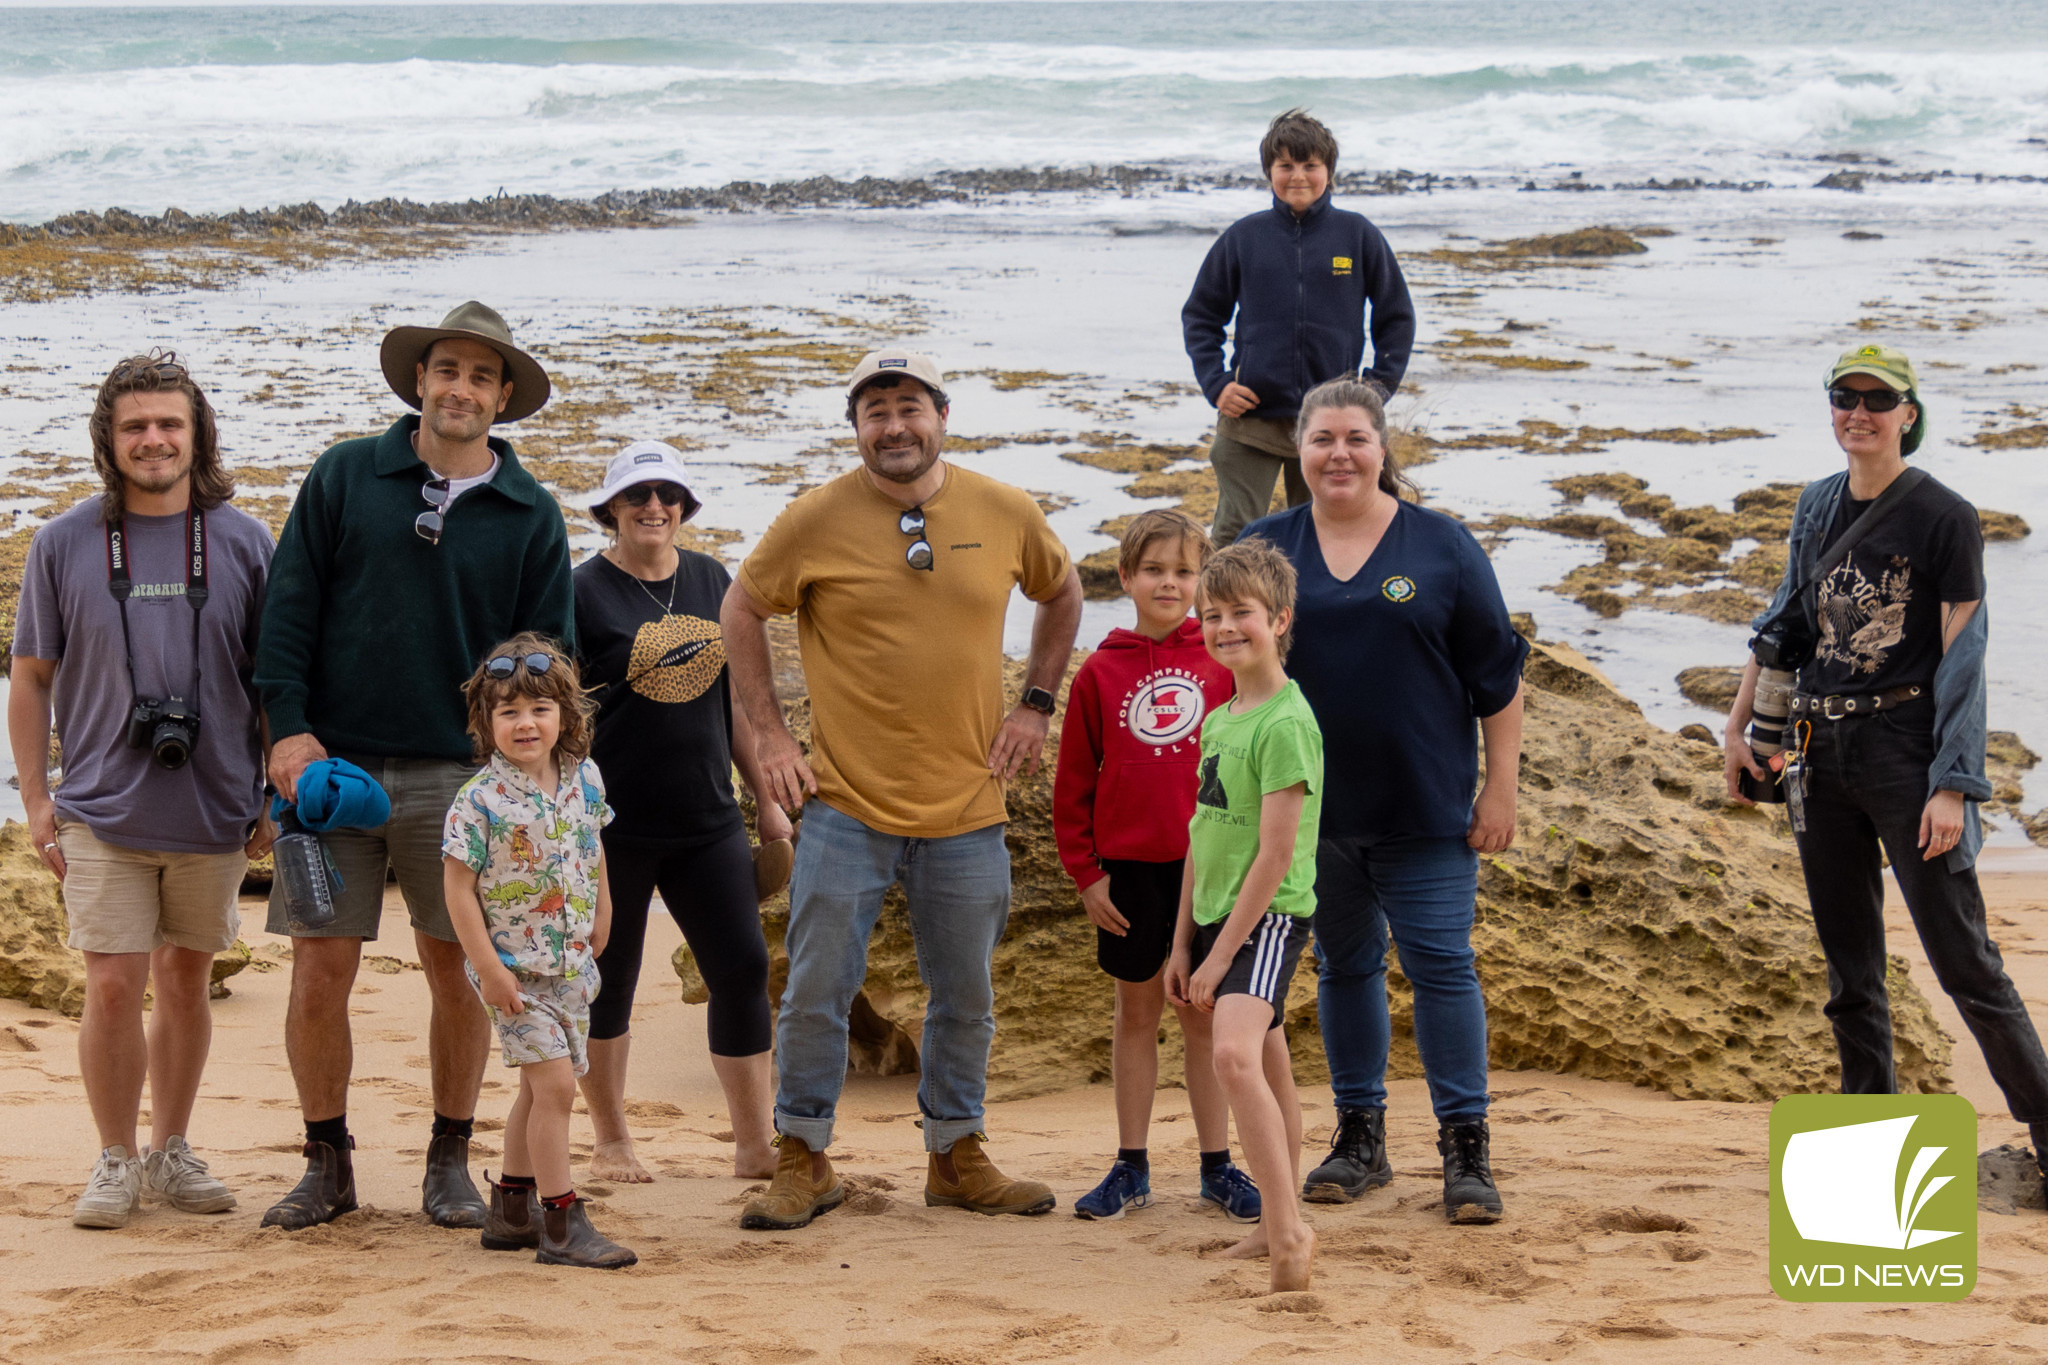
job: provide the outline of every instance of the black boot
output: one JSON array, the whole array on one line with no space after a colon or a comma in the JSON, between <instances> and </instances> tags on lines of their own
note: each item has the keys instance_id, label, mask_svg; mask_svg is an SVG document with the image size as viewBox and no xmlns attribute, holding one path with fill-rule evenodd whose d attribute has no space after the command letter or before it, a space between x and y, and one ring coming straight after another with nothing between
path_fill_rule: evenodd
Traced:
<instances>
[{"instance_id":1,"label":"black boot","mask_svg":"<svg viewBox=\"0 0 2048 1365\"><path fill-rule=\"evenodd\" d=\"M537 1263L603 1269L623 1268L637 1263L637 1254L613 1242L594 1229L586 1213L586 1201L579 1198L565 1208L542 1206L542 1227L536 1258Z\"/></svg>"},{"instance_id":2,"label":"black boot","mask_svg":"<svg viewBox=\"0 0 2048 1365\"><path fill-rule=\"evenodd\" d=\"M451 1134L432 1137L427 1154L426 1172L422 1184L422 1207L436 1226L451 1228L483 1228L486 1218L486 1205L472 1182L468 1169L469 1138Z\"/></svg>"},{"instance_id":3,"label":"black boot","mask_svg":"<svg viewBox=\"0 0 2048 1365\"><path fill-rule=\"evenodd\" d=\"M1502 1217L1503 1206L1490 1169L1490 1136L1487 1124L1481 1120L1440 1127L1438 1148L1443 1157L1444 1194L1443 1207L1448 1220L1455 1223L1490 1224Z\"/></svg>"},{"instance_id":4,"label":"black boot","mask_svg":"<svg viewBox=\"0 0 2048 1365\"><path fill-rule=\"evenodd\" d=\"M535 1203L534 1191L528 1186L511 1186L490 1180L486 1170L486 1179L491 1191L489 1205L481 1234L481 1244L484 1249L497 1251L537 1249L540 1238L539 1220L532 1215Z\"/></svg>"},{"instance_id":5,"label":"black boot","mask_svg":"<svg viewBox=\"0 0 2048 1365\"><path fill-rule=\"evenodd\" d=\"M1309 1202L1350 1203L1369 1191L1390 1184L1392 1173L1385 1149L1384 1131L1385 1113L1380 1109L1340 1109L1337 1129L1327 1159L1304 1178L1303 1198Z\"/></svg>"},{"instance_id":6,"label":"black boot","mask_svg":"<svg viewBox=\"0 0 2048 1365\"><path fill-rule=\"evenodd\" d=\"M339 1149L325 1142L308 1141L304 1147L307 1168L300 1182L264 1214L260 1226L299 1230L330 1222L357 1209L351 1152L355 1144L351 1135L346 1149Z\"/></svg>"}]
</instances>

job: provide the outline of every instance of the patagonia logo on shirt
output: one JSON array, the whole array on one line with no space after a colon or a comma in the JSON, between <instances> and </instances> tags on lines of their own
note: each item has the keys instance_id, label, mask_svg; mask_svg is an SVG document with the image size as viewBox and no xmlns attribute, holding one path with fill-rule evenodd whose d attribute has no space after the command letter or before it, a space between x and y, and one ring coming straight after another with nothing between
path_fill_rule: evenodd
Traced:
<instances>
[{"instance_id":1,"label":"patagonia logo on shirt","mask_svg":"<svg viewBox=\"0 0 2048 1365\"><path fill-rule=\"evenodd\" d=\"M1353 273L1353 259L1346 256L1335 256L1332 260L1332 276L1347 276Z\"/></svg>"},{"instance_id":2,"label":"patagonia logo on shirt","mask_svg":"<svg viewBox=\"0 0 2048 1365\"><path fill-rule=\"evenodd\" d=\"M186 585L182 582L155 584L136 583L132 585L131 596L135 598L159 598L182 597L186 592Z\"/></svg>"}]
</instances>

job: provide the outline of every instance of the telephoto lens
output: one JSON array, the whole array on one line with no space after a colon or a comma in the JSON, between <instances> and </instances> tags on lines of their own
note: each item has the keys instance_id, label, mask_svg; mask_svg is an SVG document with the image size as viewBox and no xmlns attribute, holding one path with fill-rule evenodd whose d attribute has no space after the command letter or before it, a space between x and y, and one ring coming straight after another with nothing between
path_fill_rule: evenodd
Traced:
<instances>
[{"instance_id":1,"label":"telephoto lens","mask_svg":"<svg viewBox=\"0 0 2048 1365\"><path fill-rule=\"evenodd\" d=\"M1772 775L1760 782L1743 771L1738 784L1745 796L1759 803L1783 803L1786 798L1783 785L1775 776L1783 764L1772 761L1784 752L1786 730L1797 674L1785 669L1760 668L1752 702L1753 716L1749 732L1750 749Z\"/></svg>"}]
</instances>

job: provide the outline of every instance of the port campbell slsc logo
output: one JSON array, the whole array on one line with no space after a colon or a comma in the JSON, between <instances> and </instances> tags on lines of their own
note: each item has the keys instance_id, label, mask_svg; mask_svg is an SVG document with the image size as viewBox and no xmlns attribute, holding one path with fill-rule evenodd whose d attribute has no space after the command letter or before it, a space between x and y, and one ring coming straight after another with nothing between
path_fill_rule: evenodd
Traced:
<instances>
[{"instance_id":1,"label":"port campbell slsc logo","mask_svg":"<svg viewBox=\"0 0 2048 1365\"><path fill-rule=\"evenodd\" d=\"M1382 586L1382 593L1390 601L1397 603L1406 603L1416 596L1418 589L1413 580L1405 575L1395 575L1385 580Z\"/></svg>"},{"instance_id":2,"label":"port campbell slsc logo","mask_svg":"<svg viewBox=\"0 0 2048 1365\"><path fill-rule=\"evenodd\" d=\"M1199 728L1205 712L1205 701L1199 680L1187 674L1166 671L1146 677L1128 695L1124 709L1125 724L1137 742L1161 749L1170 748L1194 736Z\"/></svg>"}]
</instances>

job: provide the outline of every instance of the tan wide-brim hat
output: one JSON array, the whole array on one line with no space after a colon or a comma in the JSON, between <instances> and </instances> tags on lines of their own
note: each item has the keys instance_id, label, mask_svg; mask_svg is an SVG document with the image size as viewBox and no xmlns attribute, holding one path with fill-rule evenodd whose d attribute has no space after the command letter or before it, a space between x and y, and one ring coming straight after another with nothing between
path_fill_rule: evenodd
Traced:
<instances>
[{"instance_id":1,"label":"tan wide-brim hat","mask_svg":"<svg viewBox=\"0 0 2048 1365\"><path fill-rule=\"evenodd\" d=\"M397 326L384 337L380 353L381 369L392 391L409 406L418 409L421 405L417 379L417 368L434 342L445 339L464 339L480 342L497 351L506 363L506 377L514 386L506 407L493 421L504 423L518 421L540 410L551 396L551 384L540 363L513 343L507 324L498 312L472 299L449 312L438 327Z\"/></svg>"}]
</instances>

